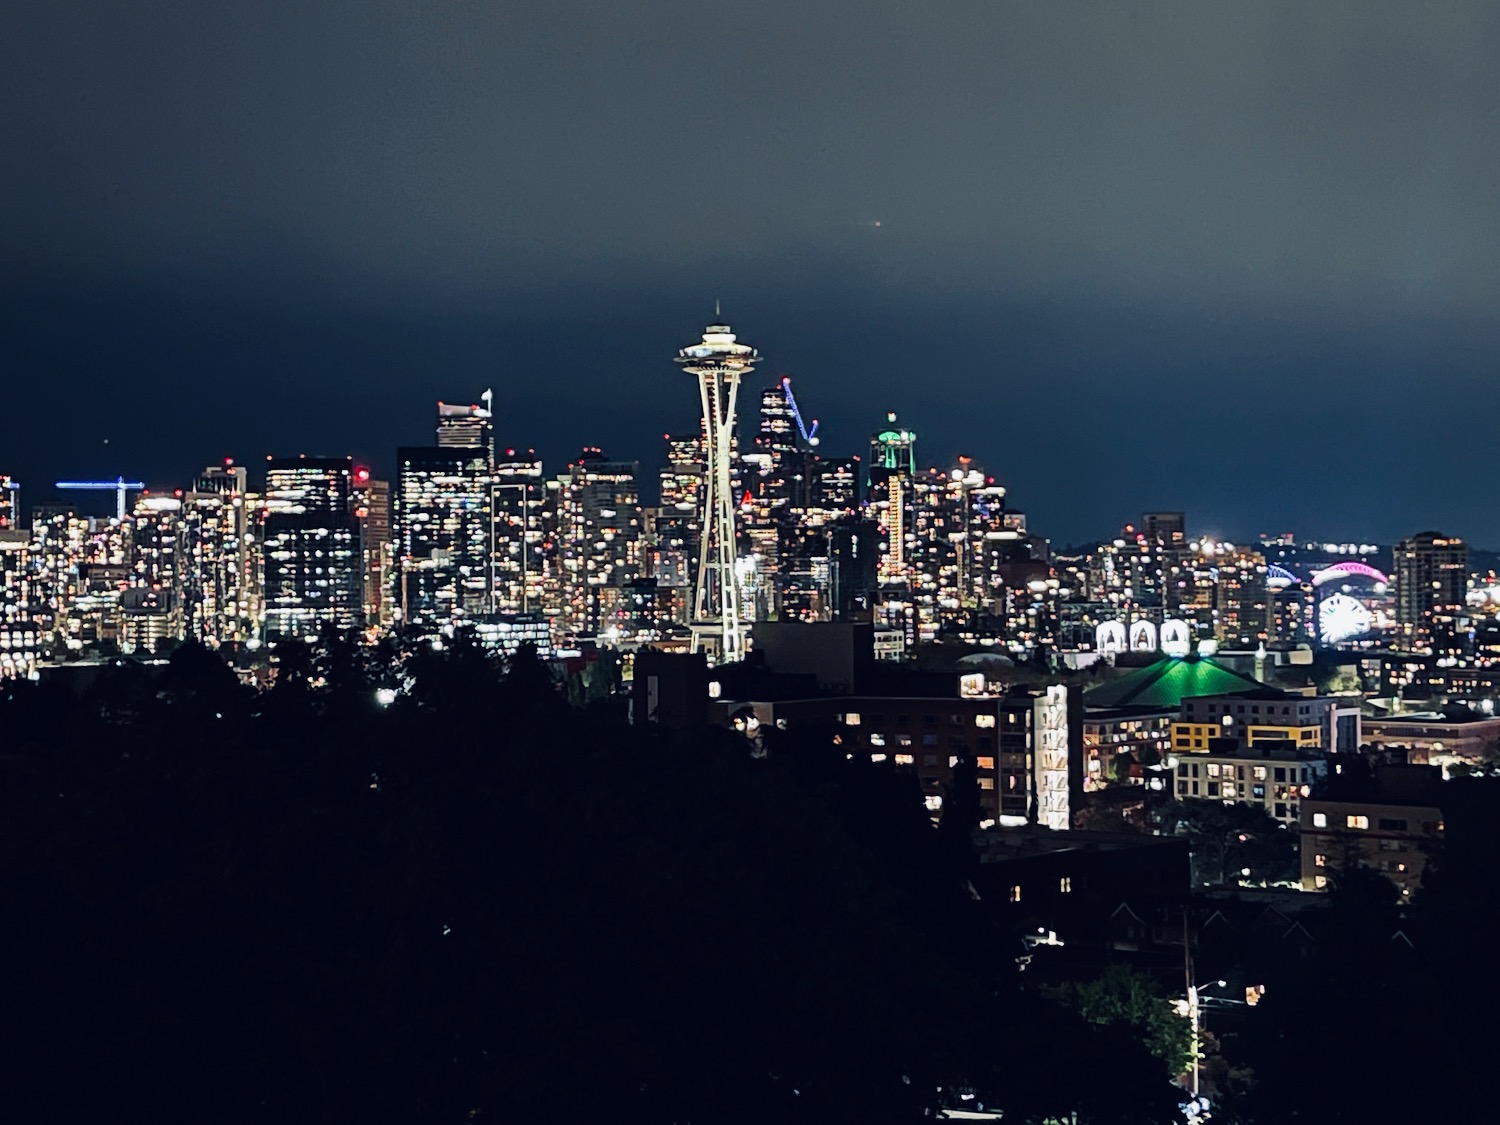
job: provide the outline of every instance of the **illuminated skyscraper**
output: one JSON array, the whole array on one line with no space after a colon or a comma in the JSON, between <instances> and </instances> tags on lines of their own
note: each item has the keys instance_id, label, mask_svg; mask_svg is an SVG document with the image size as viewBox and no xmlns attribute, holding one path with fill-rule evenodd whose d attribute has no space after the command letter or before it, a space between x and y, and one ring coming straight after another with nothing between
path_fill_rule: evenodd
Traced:
<instances>
[{"instance_id":1,"label":"illuminated skyscraper","mask_svg":"<svg viewBox=\"0 0 1500 1125\"><path fill-rule=\"evenodd\" d=\"M653 516L651 570L659 585L690 588L694 585L694 571L700 543L704 469L700 434L678 436L664 435L667 446L667 463L660 471L659 482L660 503ZM686 603L691 597L690 592L683 599Z\"/></svg>"},{"instance_id":2,"label":"illuminated skyscraper","mask_svg":"<svg viewBox=\"0 0 1500 1125\"><path fill-rule=\"evenodd\" d=\"M269 643L315 636L325 624L343 632L363 626L363 590L359 524L353 501L353 458L268 458L262 537L264 566L265 634Z\"/></svg>"},{"instance_id":3,"label":"illuminated skyscraper","mask_svg":"<svg viewBox=\"0 0 1500 1125\"><path fill-rule=\"evenodd\" d=\"M737 397L741 377L751 371L760 357L753 347L739 343L728 324L716 323L707 326L701 342L680 350L677 361L699 384L705 439L705 480L702 528L692 624L692 650L715 649L718 661L741 661L747 649L736 576L737 549L735 499L732 490L732 460Z\"/></svg>"},{"instance_id":4,"label":"illuminated skyscraper","mask_svg":"<svg viewBox=\"0 0 1500 1125\"><path fill-rule=\"evenodd\" d=\"M246 641L258 635L260 596L251 523L252 498L247 493L247 470L229 463L205 467L183 498L182 514L187 562L184 575L183 596L187 635L213 647L226 643Z\"/></svg>"},{"instance_id":5,"label":"illuminated skyscraper","mask_svg":"<svg viewBox=\"0 0 1500 1125\"><path fill-rule=\"evenodd\" d=\"M26 531L15 528L2 528L0 532L0 679L29 675L35 668L40 652L42 636L33 612L34 588L31 537Z\"/></svg>"},{"instance_id":6,"label":"illuminated skyscraper","mask_svg":"<svg viewBox=\"0 0 1500 1125\"><path fill-rule=\"evenodd\" d=\"M1396 615L1405 645L1413 651L1423 652L1449 648L1455 620L1465 606L1468 578L1468 547L1462 539L1433 531L1424 531L1401 541L1394 548L1394 577L1396 581Z\"/></svg>"},{"instance_id":7,"label":"illuminated skyscraper","mask_svg":"<svg viewBox=\"0 0 1500 1125\"><path fill-rule=\"evenodd\" d=\"M153 651L161 642L181 639L184 634L183 595L189 561L181 497L145 493L137 499L130 520L130 586L121 593L120 602L122 621L121 647L126 651Z\"/></svg>"},{"instance_id":8,"label":"illuminated skyscraper","mask_svg":"<svg viewBox=\"0 0 1500 1125\"><path fill-rule=\"evenodd\" d=\"M489 456L482 447L404 447L398 450L398 473L392 513L396 541L397 599L404 622L439 627L491 610L490 545L492 533L492 476Z\"/></svg>"},{"instance_id":9,"label":"illuminated skyscraper","mask_svg":"<svg viewBox=\"0 0 1500 1125\"><path fill-rule=\"evenodd\" d=\"M881 555L878 573L883 584L903 584L909 579L913 492L916 473L915 432L897 426L893 411L887 415L888 427L872 437L868 500L881 529Z\"/></svg>"},{"instance_id":10,"label":"illuminated skyscraper","mask_svg":"<svg viewBox=\"0 0 1500 1125\"><path fill-rule=\"evenodd\" d=\"M369 467L357 466L354 473L353 500L361 534L360 542L364 617L366 629L386 628L394 621L394 602L390 577L394 567L394 553L391 537L391 491L389 481L374 479Z\"/></svg>"},{"instance_id":11,"label":"illuminated skyscraper","mask_svg":"<svg viewBox=\"0 0 1500 1125\"><path fill-rule=\"evenodd\" d=\"M820 458L814 462L812 469L810 508L813 517L821 522L852 514L860 509L864 492L860 459L856 457L841 458Z\"/></svg>"},{"instance_id":12,"label":"illuminated skyscraper","mask_svg":"<svg viewBox=\"0 0 1500 1125\"><path fill-rule=\"evenodd\" d=\"M20 485L8 475L0 473L0 531L20 527Z\"/></svg>"},{"instance_id":13,"label":"illuminated skyscraper","mask_svg":"<svg viewBox=\"0 0 1500 1125\"><path fill-rule=\"evenodd\" d=\"M494 431L492 409L493 393L487 389L481 397L485 405L462 405L439 402L436 434L438 447L483 448L490 460L494 458Z\"/></svg>"},{"instance_id":14,"label":"illuminated skyscraper","mask_svg":"<svg viewBox=\"0 0 1500 1125\"><path fill-rule=\"evenodd\" d=\"M546 562L542 550L544 534L544 507L548 494L542 463L533 450L507 450L504 459L496 463L493 484L493 511L492 569L495 611L504 614L530 613L541 608L541 594Z\"/></svg>"},{"instance_id":15,"label":"illuminated skyscraper","mask_svg":"<svg viewBox=\"0 0 1500 1125\"><path fill-rule=\"evenodd\" d=\"M568 475L559 479L557 540L561 564L562 617L565 628L580 638L594 638L614 627L625 628L632 613L631 587L641 576L643 539L638 487L639 463L609 461L598 447L590 447L570 466Z\"/></svg>"},{"instance_id":16,"label":"illuminated skyscraper","mask_svg":"<svg viewBox=\"0 0 1500 1125\"><path fill-rule=\"evenodd\" d=\"M1182 546L1185 542L1185 513L1180 511L1167 511L1165 512L1145 512L1141 518L1141 532L1148 542L1154 542L1166 546Z\"/></svg>"}]
</instances>

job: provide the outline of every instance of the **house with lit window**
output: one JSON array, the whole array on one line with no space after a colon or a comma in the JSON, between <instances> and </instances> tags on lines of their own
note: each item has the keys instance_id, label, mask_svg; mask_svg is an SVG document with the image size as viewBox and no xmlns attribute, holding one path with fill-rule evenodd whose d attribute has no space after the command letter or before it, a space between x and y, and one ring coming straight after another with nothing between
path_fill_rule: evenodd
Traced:
<instances>
[{"instance_id":1,"label":"house with lit window","mask_svg":"<svg viewBox=\"0 0 1500 1125\"><path fill-rule=\"evenodd\" d=\"M1406 897L1416 892L1431 849L1443 839L1444 815L1441 807L1442 773L1440 768L1417 766L1377 766L1369 779L1335 786L1326 797L1303 800L1300 811L1301 882L1304 890L1326 890L1338 873L1352 863L1372 868L1389 878Z\"/></svg>"}]
</instances>

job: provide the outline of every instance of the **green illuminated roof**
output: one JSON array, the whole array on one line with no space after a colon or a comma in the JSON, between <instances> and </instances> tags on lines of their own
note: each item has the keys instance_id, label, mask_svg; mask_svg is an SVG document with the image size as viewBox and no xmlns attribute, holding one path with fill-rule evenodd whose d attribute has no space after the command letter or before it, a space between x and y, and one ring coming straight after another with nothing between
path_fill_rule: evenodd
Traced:
<instances>
[{"instance_id":1,"label":"green illuminated roof","mask_svg":"<svg viewBox=\"0 0 1500 1125\"><path fill-rule=\"evenodd\" d=\"M1091 708L1141 707L1178 708L1184 698L1240 692L1264 687L1259 681L1228 669L1208 658L1190 655L1182 658L1165 657L1150 665L1088 690L1083 697L1085 706Z\"/></svg>"}]
</instances>

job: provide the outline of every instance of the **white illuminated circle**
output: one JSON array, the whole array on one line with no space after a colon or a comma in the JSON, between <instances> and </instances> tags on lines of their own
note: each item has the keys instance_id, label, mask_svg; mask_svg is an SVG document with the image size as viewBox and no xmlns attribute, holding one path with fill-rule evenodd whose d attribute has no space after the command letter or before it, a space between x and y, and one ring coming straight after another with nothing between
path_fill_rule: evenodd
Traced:
<instances>
[{"instance_id":1,"label":"white illuminated circle","mask_svg":"<svg viewBox=\"0 0 1500 1125\"><path fill-rule=\"evenodd\" d=\"M1355 599L1343 593L1336 593L1321 601L1318 612L1319 634L1323 643L1331 645L1368 632L1372 623L1371 614L1365 606Z\"/></svg>"}]
</instances>

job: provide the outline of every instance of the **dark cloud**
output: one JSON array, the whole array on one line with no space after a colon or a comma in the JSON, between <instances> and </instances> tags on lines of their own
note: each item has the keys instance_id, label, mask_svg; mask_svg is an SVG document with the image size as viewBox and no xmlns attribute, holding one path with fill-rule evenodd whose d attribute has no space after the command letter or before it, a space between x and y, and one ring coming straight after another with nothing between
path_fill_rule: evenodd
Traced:
<instances>
[{"instance_id":1,"label":"dark cloud","mask_svg":"<svg viewBox=\"0 0 1500 1125\"><path fill-rule=\"evenodd\" d=\"M8 419L0 466L32 477L97 468L179 476L219 453L350 448L376 457L425 433L431 400L493 385L511 407L511 436L556 457L588 439L651 460L661 431L691 423L693 400L668 360L719 298L775 371L794 371L834 443L854 449L888 407L913 420L933 461L965 448L993 467L1039 528L1064 540L1103 532L1143 506L1187 506L1197 523L1240 535L1271 527L1388 538L1430 523L1495 543L1500 524L1479 501L1500 460L1478 408L1491 397L1500 290L1500 10L1489 4L1141 5L670 3L193 3L57 3L10 13L0 48L0 192Z\"/></svg>"}]
</instances>

